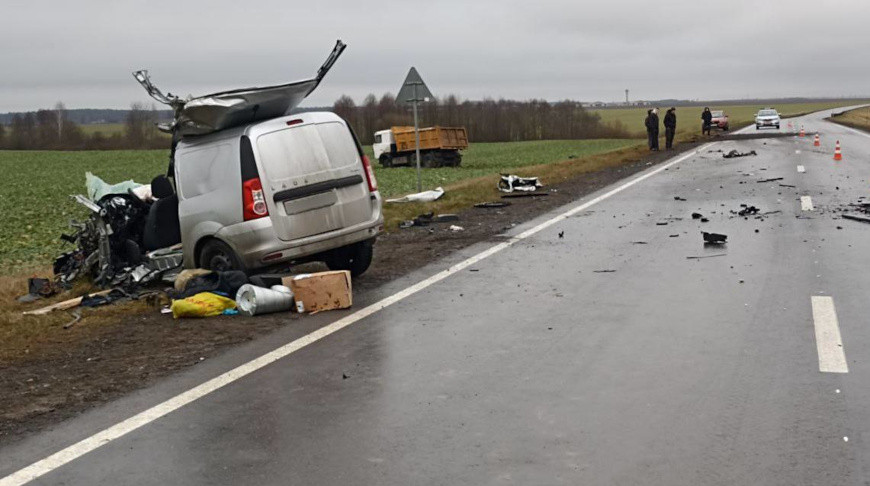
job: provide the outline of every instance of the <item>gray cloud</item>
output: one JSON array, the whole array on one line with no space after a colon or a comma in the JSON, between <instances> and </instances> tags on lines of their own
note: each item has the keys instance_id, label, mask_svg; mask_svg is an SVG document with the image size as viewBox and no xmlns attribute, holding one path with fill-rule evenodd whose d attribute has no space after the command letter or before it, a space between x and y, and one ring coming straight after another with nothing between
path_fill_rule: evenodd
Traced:
<instances>
[{"instance_id":1,"label":"gray cloud","mask_svg":"<svg viewBox=\"0 0 870 486\"><path fill-rule=\"evenodd\" d=\"M419 2L384 0L377 2L338 0L326 2L273 1L125 2L100 0L86 2L6 1L0 19L0 112L50 107L59 99L71 107L127 107L131 101L149 101L130 75L134 69L148 68L159 87L181 94L202 94L216 90L286 82L311 76L338 37L350 46L331 74L305 104L326 105L345 92L359 101L368 93L395 92L409 67L415 65L437 96L452 93L464 98L494 97L599 100L619 100L624 88L630 88L634 99L870 95L866 82L870 69L865 59L870 43L865 24L870 15L870 2L833 0L823 3L803 0L761 2L745 0L722 2L612 1L608 2L564 1L519 2L498 0Z\"/></svg>"}]
</instances>

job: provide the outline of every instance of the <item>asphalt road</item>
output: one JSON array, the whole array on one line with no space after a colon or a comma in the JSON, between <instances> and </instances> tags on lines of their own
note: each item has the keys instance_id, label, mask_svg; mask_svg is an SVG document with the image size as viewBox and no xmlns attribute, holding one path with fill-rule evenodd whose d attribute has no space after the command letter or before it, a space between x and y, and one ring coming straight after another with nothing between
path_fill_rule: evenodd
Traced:
<instances>
[{"instance_id":1,"label":"asphalt road","mask_svg":"<svg viewBox=\"0 0 870 486\"><path fill-rule=\"evenodd\" d=\"M827 112L798 119L809 133L821 132L822 146L814 149L811 136L717 143L668 166L652 168L634 185L618 184L571 206L600 198L593 206L552 222L570 206L514 230L510 244L452 274L394 298L391 304L331 334L178 408L137 419L130 432L82 452L81 446L68 447L227 370L351 313L323 313L158 385L61 425L51 431L0 450L0 486L19 481L9 475L33 463L34 484L331 484L838 485L865 485L870 481L870 368L867 294L870 290L870 224L839 219L835 209L870 194L870 137L822 120ZM368 295L358 310L494 246L480 244ZM701 230L727 234L726 245L704 247ZM736 217L742 203L760 208L764 219ZM759 155L725 160L716 150L756 151ZM832 161L834 140L842 141L844 161ZM691 219L691 212L701 212L710 222ZM535 232L526 231L548 220L552 224ZM60 449L65 453L37 463Z\"/></svg>"}]
</instances>

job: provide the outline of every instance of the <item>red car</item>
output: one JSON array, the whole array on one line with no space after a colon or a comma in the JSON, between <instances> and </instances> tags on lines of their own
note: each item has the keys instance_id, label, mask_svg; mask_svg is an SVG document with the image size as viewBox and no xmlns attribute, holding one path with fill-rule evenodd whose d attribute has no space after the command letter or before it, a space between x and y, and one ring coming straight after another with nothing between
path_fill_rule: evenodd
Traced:
<instances>
[{"instance_id":1,"label":"red car","mask_svg":"<svg viewBox=\"0 0 870 486\"><path fill-rule=\"evenodd\" d=\"M729 121L728 116L723 110L711 111L712 118L711 123L711 127L721 129L724 131L728 131L730 127L729 126Z\"/></svg>"}]
</instances>

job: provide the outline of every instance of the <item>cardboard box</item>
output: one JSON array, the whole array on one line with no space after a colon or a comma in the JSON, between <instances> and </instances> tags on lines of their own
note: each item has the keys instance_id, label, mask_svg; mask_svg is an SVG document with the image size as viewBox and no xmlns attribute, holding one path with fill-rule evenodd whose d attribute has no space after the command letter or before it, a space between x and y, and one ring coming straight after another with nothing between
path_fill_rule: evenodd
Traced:
<instances>
[{"instance_id":1,"label":"cardboard box","mask_svg":"<svg viewBox=\"0 0 870 486\"><path fill-rule=\"evenodd\" d=\"M352 306L352 293L351 276L349 271L329 271L320 273L302 274L283 278L281 282L292 290L296 304L297 312L319 312L328 310L348 308Z\"/></svg>"}]
</instances>

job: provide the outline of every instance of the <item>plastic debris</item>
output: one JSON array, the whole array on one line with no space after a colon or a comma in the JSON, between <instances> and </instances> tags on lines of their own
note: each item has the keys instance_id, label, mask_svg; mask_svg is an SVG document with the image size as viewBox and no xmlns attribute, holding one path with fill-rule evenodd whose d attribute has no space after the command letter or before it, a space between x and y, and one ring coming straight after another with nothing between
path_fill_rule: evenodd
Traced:
<instances>
[{"instance_id":1,"label":"plastic debris","mask_svg":"<svg viewBox=\"0 0 870 486\"><path fill-rule=\"evenodd\" d=\"M399 198L389 199L385 202L392 203L424 202L432 202L442 197L445 192L442 187L437 187L436 189L408 195Z\"/></svg>"},{"instance_id":2,"label":"plastic debris","mask_svg":"<svg viewBox=\"0 0 870 486\"><path fill-rule=\"evenodd\" d=\"M714 233L702 232L703 239L706 244L722 244L726 243L727 235Z\"/></svg>"},{"instance_id":3,"label":"plastic debris","mask_svg":"<svg viewBox=\"0 0 870 486\"><path fill-rule=\"evenodd\" d=\"M542 186L538 177L529 177L525 178L514 175L508 175L502 174L497 186L499 191L509 193L516 191L533 192Z\"/></svg>"}]
</instances>

